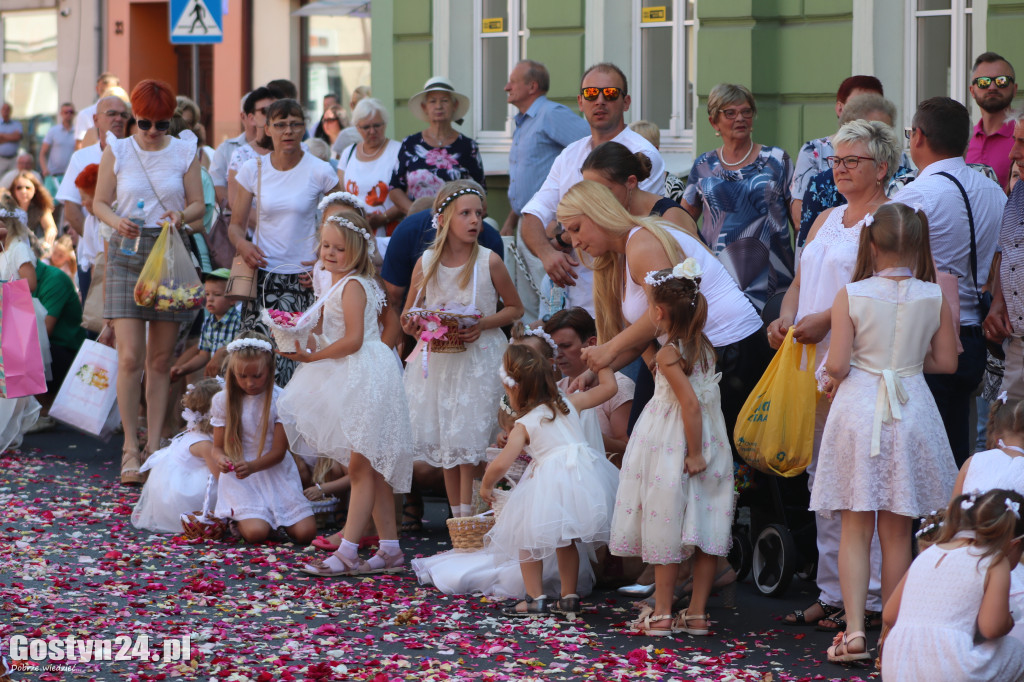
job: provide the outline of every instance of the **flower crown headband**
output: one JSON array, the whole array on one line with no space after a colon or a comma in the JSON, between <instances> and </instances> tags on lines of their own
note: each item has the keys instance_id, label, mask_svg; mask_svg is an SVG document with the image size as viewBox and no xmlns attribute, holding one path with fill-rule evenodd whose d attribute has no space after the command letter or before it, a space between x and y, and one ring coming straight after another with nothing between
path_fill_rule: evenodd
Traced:
<instances>
[{"instance_id":1,"label":"flower crown headband","mask_svg":"<svg viewBox=\"0 0 1024 682\"><path fill-rule=\"evenodd\" d=\"M344 217L339 215L329 217L327 221L333 223L353 231L360 236L366 241L367 249L371 256L374 254L375 250L373 239L370 234L353 223Z\"/></svg>"},{"instance_id":2,"label":"flower crown headband","mask_svg":"<svg viewBox=\"0 0 1024 682\"><path fill-rule=\"evenodd\" d=\"M270 342L264 340L252 338L237 339L229 343L226 347L227 352L230 354L246 348L254 348L272 354L273 348Z\"/></svg>"},{"instance_id":3,"label":"flower crown headband","mask_svg":"<svg viewBox=\"0 0 1024 682\"><path fill-rule=\"evenodd\" d=\"M482 201L484 197L481 192L473 188L468 187L459 190L447 196L442 202L435 213L432 219L432 224L436 230L440 230L440 218L446 208L457 198L469 194L477 195Z\"/></svg>"},{"instance_id":4,"label":"flower crown headband","mask_svg":"<svg viewBox=\"0 0 1024 682\"><path fill-rule=\"evenodd\" d=\"M0 208L0 218L14 218L27 225L28 216L26 212L20 208L16 208L11 210Z\"/></svg>"},{"instance_id":5,"label":"flower crown headband","mask_svg":"<svg viewBox=\"0 0 1024 682\"><path fill-rule=\"evenodd\" d=\"M340 191L325 195L318 205L318 211L323 211L329 206L336 203L347 205L359 211L365 217L367 213L367 206L360 198L346 191Z\"/></svg>"},{"instance_id":6,"label":"flower crown headband","mask_svg":"<svg viewBox=\"0 0 1024 682\"><path fill-rule=\"evenodd\" d=\"M499 375L501 379L503 384L511 388L517 386L517 382L508 374L503 364L499 368Z\"/></svg>"},{"instance_id":7,"label":"flower crown headband","mask_svg":"<svg viewBox=\"0 0 1024 682\"><path fill-rule=\"evenodd\" d=\"M515 410L512 409L509 403L507 394L502 394L499 404L500 410L504 413L513 418L518 418L518 415Z\"/></svg>"},{"instance_id":8,"label":"flower crown headband","mask_svg":"<svg viewBox=\"0 0 1024 682\"><path fill-rule=\"evenodd\" d=\"M534 328L526 327L524 330L524 336L532 336L543 339L551 348L553 352L557 354L558 348L552 337L541 328Z\"/></svg>"},{"instance_id":9,"label":"flower crown headband","mask_svg":"<svg viewBox=\"0 0 1024 682\"><path fill-rule=\"evenodd\" d=\"M643 281L652 287L660 287L670 280L690 280L697 291L700 291L700 276L704 273L696 258L688 258L674 267L670 273L658 276L658 270L652 270L645 275Z\"/></svg>"}]
</instances>

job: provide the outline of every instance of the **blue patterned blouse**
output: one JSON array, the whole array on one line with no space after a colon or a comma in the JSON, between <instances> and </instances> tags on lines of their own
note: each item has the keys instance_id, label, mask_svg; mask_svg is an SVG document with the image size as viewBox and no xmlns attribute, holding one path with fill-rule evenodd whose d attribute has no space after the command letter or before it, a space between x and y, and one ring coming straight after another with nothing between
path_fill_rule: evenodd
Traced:
<instances>
[{"instance_id":1,"label":"blue patterned blouse","mask_svg":"<svg viewBox=\"0 0 1024 682\"><path fill-rule=\"evenodd\" d=\"M721 163L716 150L704 153L695 161L689 175L683 199L692 206L703 204L701 235L759 311L771 296L786 289L793 279L794 258L790 234L789 207L793 166L787 153L780 148L763 145L755 161L738 170L728 170Z\"/></svg>"}]
</instances>

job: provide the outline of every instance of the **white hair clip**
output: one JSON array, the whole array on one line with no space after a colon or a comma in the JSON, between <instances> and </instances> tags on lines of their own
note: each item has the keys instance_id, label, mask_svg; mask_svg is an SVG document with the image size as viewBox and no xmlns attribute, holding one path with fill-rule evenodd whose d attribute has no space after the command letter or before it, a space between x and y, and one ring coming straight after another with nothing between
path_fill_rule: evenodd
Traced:
<instances>
[{"instance_id":1,"label":"white hair clip","mask_svg":"<svg viewBox=\"0 0 1024 682\"><path fill-rule=\"evenodd\" d=\"M1018 502L1010 500L1008 497L1003 500L1007 510L1013 513L1017 519L1020 519L1020 506Z\"/></svg>"},{"instance_id":2,"label":"white hair clip","mask_svg":"<svg viewBox=\"0 0 1024 682\"><path fill-rule=\"evenodd\" d=\"M330 222L353 231L362 237L366 242L368 251L372 255L375 250L373 238L370 234L354 224L343 216L336 215L328 218L328 222Z\"/></svg>"},{"instance_id":3,"label":"white hair clip","mask_svg":"<svg viewBox=\"0 0 1024 682\"><path fill-rule=\"evenodd\" d=\"M695 259L690 257L673 267L670 273L660 277L657 275L657 271L648 272L644 279L647 284L653 287L659 286L670 279L688 279L696 282L702 276L703 272L699 262Z\"/></svg>"},{"instance_id":4,"label":"white hair clip","mask_svg":"<svg viewBox=\"0 0 1024 682\"><path fill-rule=\"evenodd\" d=\"M557 353L558 350L557 345L553 340L551 336L544 331L543 328L532 328L526 327L524 333L526 336L534 336L543 339L551 348L553 352Z\"/></svg>"},{"instance_id":5,"label":"white hair clip","mask_svg":"<svg viewBox=\"0 0 1024 682\"><path fill-rule=\"evenodd\" d=\"M187 384L186 389L186 393L191 392L195 387L195 385L190 383L191 384Z\"/></svg>"},{"instance_id":6,"label":"white hair clip","mask_svg":"<svg viewBox=\"0 0 1024 682\"><path fill-rule=\"evenodd\" d=\"M961 501L960 506L962 510L966 511L972 508L974 504L974 496L970 495L965 499Z\"/></svg>"},{"instance_id":7,"label":"white hair clip","mask_svg":"<svg viewBox=\"0 0 1024 682\"><path fill-rule=\"evenodd\" d=\"M326 195L319 203L317 209L322 212L330 205L338 203L347 205L357 210L365 216L367 213L367 206L360 198L346 191L340 191Z\"/></svg>"},{"instance_id":8,"label":"white hair clip","mask_svg":"<svg viewBox=\"0 0 1024 682\"><path fill-rule=\"evenodd\" d=\"M237 339L229 343L226 347L227 352L230 354L246 348L254 348L269 353L273 352L273 348L270 342L264 340L252 338Z\"/></svg>"},{"instance_id":9,"label":"white hair clip","mask_svg":"<svg viewBox=\"0 0 1024 682\"><path fill-rule=\"evenodd\" d=\"M15 218L27 226L28 218L27 213L19 207L12 210L4 209L0 208L0 218Z\"/></svg>"},{"instance_id":10,"label":"white hair clip","mask_svg":"<svg viewBox=\"0 0 1024 682\"><path fill-rule=\"evenodd\" d=\"M516 386L517 382L507 373L503 365L499 367L499 375L501 379L503 384L511 388Z\"/></svg>"},{"instance_id":11,"label":"white hair clip","mask_svg":"<svg viewBox=\"0 0 1024 682\"><path fill-rule=\"evenodd\" d=\"M214 377L218 383L222 388L225 386L226 382L224 377L220 375L216 375L218 376Z\"/></svg>"},{"instance_id":12,"label":"white hair clip","mask_svg":"<svg viewBox=\"0 0 1024 682\"><path fill-rule=\"evenodd\" d=\"M181 416L186 422L187 430L193 430L197 424L208 417L210 413L203 413L187 408L182 411Z\"/></svg>"},{"instance_id":13,"label":"white hair clip","mask_svg":"<svg viewBox=\"0 0 1024 682\"><path fill-rule=\"evenodd\" d=\"M874 220L874 215L870 213L867 213L862 220L862 222L864 227L869 227L873 224Z\"/></svg>"},{"instance_id":14,"label":"white hair clip","mask_svg":"<svg viewBox=\"0 0 1024 682\"><path fill-rule=\"evenodd\" d=\"M998 396L997 398L1001 403L1005 405L1006 404L1008 399L1008 395L1007 391L1002 391Z\"/></svg>"},{"instance_id":15,"label":"white hair clip","mask_svg":"<svg viewBox=\"0 0 1024 682\"><path fill-rule=\"evenodd\" d=\"M910 206L916 214L917 213L922 213L924 212L924 208L922 204L918 203L915 203Z\"/></svg>"}]
</instances>

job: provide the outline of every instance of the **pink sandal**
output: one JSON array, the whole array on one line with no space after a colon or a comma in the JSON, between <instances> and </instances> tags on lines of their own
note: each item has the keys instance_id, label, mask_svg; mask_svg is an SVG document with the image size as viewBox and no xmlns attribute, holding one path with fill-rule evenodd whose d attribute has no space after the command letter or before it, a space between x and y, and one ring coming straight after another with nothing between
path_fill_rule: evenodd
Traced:
<instances>
[{"instance_id":1,"label":"pink sandal","mask_svg":"<svg viewBox=\"0 0 1024 682\"><path fill-rule=\"evenodd\" d=\"M311 575L323 577L350 576L360 574L365 564L357 558L350 560L335 553L323 560L318 559L300 566L298 570Z\"/></svg>"},{"instance_id":2,"label":"pink sandal","mask_svg":"<svg viewBox=\"0 0 1024 682\"><path fill-rule=\"evenodd\" d=\"M390 573L399 573L405 571L405 560L404 553L400 552L396 555L391 555L386 553L382 550L378 550L378 552L366 562L362 562L359 572L360 575L364 575Z\"/></svg>"}]
</instances>

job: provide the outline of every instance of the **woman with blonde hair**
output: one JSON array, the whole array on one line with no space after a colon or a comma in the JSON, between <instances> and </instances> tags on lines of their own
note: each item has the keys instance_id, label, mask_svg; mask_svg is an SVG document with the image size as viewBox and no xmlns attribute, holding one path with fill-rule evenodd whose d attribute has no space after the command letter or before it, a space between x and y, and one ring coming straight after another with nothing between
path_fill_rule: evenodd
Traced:
<instances>
[{"instance_id":1,"label":"woman with blonde hair","mask_svg":"<svg viewBox=\"0 0 1024 682\"><path fill-rule=\"evenodd\" d=\"M770 359L770 354L757 312L722 265L701 243L675 225L660 219L632 216L607 187L586 179L571 188L561 200L557 215L576 249L586 254L585 263L594 270L594 294L599 346L584 350L584 356L591 370L574 383L590 385L597 370L610 366L616 371L643 354L645 361L638 376L631 425L653 393L653 378L648 368L653 363L654 341L664 338L648 314L647 286L643 280L647 273L673 267L691 256L700 263L703 273L700 289L708 302L708 318L705 331L718 356L718 371L722 372L722 406L730 432L740 408Z\"/></svg>"}]
</instances>

